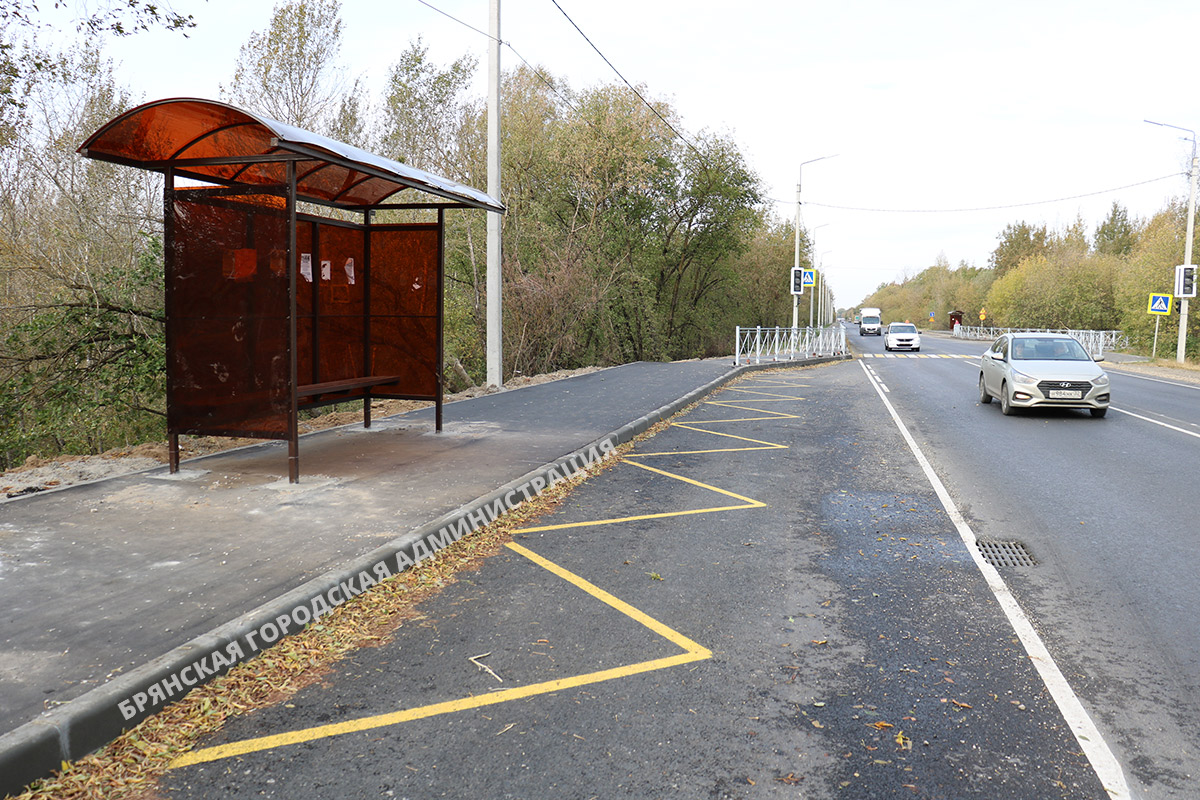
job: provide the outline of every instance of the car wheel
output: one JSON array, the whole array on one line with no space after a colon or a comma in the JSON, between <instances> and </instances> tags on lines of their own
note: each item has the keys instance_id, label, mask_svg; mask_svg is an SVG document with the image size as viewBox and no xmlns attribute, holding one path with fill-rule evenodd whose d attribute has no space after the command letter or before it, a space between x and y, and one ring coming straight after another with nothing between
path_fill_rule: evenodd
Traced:
<instances>
[{"instance_id":1,"label":"car wheel","mask_svg":"<svg viewBox=\"0 0 1200 800\"><path fill-rule=\"evenodd\" d=\"M1094 408L1090 409L1091 415L1096 418L1104 418L1108 410L1106 406L1105 408Z\"/></svg>"},{"instance_id":2,"label":"car wheel","mask_svg":"<svg viewBox=\"0 0 1200 800\"><path fill-rule=\"evenodd\" d=\"M979 402L984 405L990 404L992 400L992 397L986 389L983 373L981 371L979 378Z\"/></svg>"},{"instance_id":3,"label":"car wheel","mask_svg":"<svg viewBox=\"0 0 1200 800\"><path fill-rule=\"evenodd\" d=\"M921 347L916 347L915 349L914 347L914 352L920 352Z\"/></svg>"},{"instance_id":4,"label":"car wheel","mask_svg":"<svg viewBox=\"0 0 1200 800\"><path fill-rule=\"evenodd\" d=\"M1013 416L1016 412L1016 408L1012 406L1008 391L1006 384L1002 384L999 399L1002 413L1007 416Z\"/></svg>"}]
</instances>

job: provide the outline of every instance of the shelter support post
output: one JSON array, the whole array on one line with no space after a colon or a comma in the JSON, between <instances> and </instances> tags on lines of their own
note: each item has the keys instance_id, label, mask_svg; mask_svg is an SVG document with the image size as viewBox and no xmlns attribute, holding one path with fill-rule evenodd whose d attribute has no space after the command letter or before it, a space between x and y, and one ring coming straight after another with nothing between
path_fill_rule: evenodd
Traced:
<instances>
[{"instance_id":1,"label":"shelter support post","mask_svg":"<svg viewBox=\"0 0 1200 800\"><path fill-rule=\"evenodd\" d=\"M287 426L289 447L288 463L290 483L299 483L298 416L299 407L298 388L297 296L298 286L295 265L297 261L297 217L296 212L297 190L297 173L295 161L288 161L286 165L288 231L287 257L289 286L288 343L288 360L290 392L290 400Z\"/></svg>"},{"instance_id":2,"label":"shelter support post","mask_svg":"<svg viewBox=\"0 0 1200 800\"><path fill-rule=\"evenodd\" d=\"M437 253L438 284L437 307L437 316L438 322L436 336L437 345L436 368L435 432L441 432L443 428L444 368L444 324L445 269L444 258L444 229L445 213L443 208L437 209L438 228Z\"/></svg>"}]
</instances>

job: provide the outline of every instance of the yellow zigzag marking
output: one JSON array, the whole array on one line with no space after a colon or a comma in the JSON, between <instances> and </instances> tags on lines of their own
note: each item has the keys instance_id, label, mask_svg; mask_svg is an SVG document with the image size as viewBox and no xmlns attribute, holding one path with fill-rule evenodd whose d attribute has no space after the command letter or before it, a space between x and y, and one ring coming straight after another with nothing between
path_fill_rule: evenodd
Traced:
<instances>
[{"instance_id":1,"label":"yellow zigzag marking","mask_svg":"<svg viewBox=\"0 0 1200 800\"><path fill-rule=\"evenodd\" d=\"M169 764L171 769L214 761L300 743L383 727L420 719L497 704L629 676L711 658L711 651L577 575L515 543L507 543L507 547L577 587L681 648L684 652L676 655L519 687L377 715L244 740L190 752L179 757Z\"/></svg>"},{"instance_id":2,"label":"yellow zigzag marking","mask_svg":"<svg viewBox=\"0 0 1200 800\"><path fill-rule=\"evenodd\" d=\"M181 755L168 766L173 769L325 738L373 729L460 711L482 707L648 672L711 658L711 651L577 575L516 543L507 543L507 547L639 623L682 649L680 654L545 682L326 725L318 726L201 749ZM738 422L795 419L796 415L759 409L722 401L707 401L711 405L758 413L764 416L686 423L671 423L675 427L746 442L757 446L720 449L633 454L623 458L624 463L738 500L741 504L521 529L520 533L602 525L639 520L765 507L766 503L680 475L640 463L630 459L669 455L783 449L787 446L705 429L699 426ZM776 402L799 398L737 388L734 390L771 398L752 402Z\"/></svg>"}]
</instances>

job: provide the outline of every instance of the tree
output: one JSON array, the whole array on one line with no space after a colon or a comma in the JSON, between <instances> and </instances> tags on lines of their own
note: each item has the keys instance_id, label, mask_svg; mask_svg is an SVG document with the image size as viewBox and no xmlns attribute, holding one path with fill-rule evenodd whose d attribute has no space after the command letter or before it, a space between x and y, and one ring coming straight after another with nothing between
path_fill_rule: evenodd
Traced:
<instances>
[{"instance_id":1,"label":"tree","mask_svg":"<svg viewBox=\"0 0 1200 800\"><path fill-rule=\"evenodd\" d=\"M464 96L478 64L473 57L464 55L443 69L429 60L427 48L419 37L407 47L390 69L385 97L383 102L381 146L385 155L413 166L440 174L460 175L466 167L458 152L459 131L467 122L471 105Z\"/></svg>"},{"instance_id":2,"label":"tree","mask_svg":"<svg viewBox=\"0 0 1200 800\"><path fill-rule=\"evenodd\" d=\"M92 35L107 34L125 36L156 27L162 27L168 30L185 31L196 26L193 17L175 12L168 3L151 0L109 0L95 4L96 10L88 13L88 3L82 2L77 4L86 14L77 20L77 30ZM14 20L26 26L37 26L39 18L38 0L1 0L0 5L0 17ZM67 0L55 0L55 8L71 6Z\"/></svg>"},{"instance_id":3,"label":"tree","mask_svg":"<svg viewBox=\"0 0 1200 800\"><path fill-rule=\"evenodd\" d=\"M742 318L733 325L791 326L792 296L790 292L790 275L794 262L795 229L792 221L765 220L763 225L758 229L737 261L734 307ZM809 241L802 230L801 237L802 255ZM802 266L807 266L807 262L802 260Z\"/></svg>"},{"instance_id":4,"label":"tree","mask_svg":"<svg viewBox=\"0 0 1200 800\"><path fill-rule=\"evenodd\" d=\"M1048 246L1046 226L1036 227L1023 222L1008 225L998 237L1000 243L990 256L989 263L999 277L1014 269L1025 259L1038 254L1044 253Z\"/></svg>"},{"instance_id":5,"label":"tree","mask_svg":"<svg viewBox=\"0 0 1200 800\"><path fill-rule=\"evenodd\" d=\"M0 0L0 137L7 125L11 107L23 105L25 93L21 88L38 75L63 68L63 62L41 51L32 40L42 25L38 0ZM76 20L76 29L94 39L102 35L125 36L157 27L184 33L195 26L194 17L175 12L169 4L152 0L106 0L91 6L95 11L88 11L88 4L81 1L78 5L85 13ZM67 0L55 0L54 7L69 7Z\"/></svg>"},{"instance_id":6,"label":"tree","mask_svg":"<svg viewBox=\"0 0 1200 800\"><path fill-rule=\"evenodd\" d=\"M221 93L229 102L260 113L272 119L326 135L337 125L338 111L358 107L357 94L362 89L358 82L348 84L343 67L338 64L342 35L339 0L293 0L275 5L269 27L265 32L254 32L240 49L232 82L228 87L222 86Z\"/></svg>"},{"instance_id":7,"label":"tree","mask_svg":"<svg viewBox=\"0 0 1200 800\"><path fill-rule=\"evenodd\" d=\"M1127 210L1118 202L1114 200L1108 218L1097 227L1094 238L1094 247L1097 252L1108 255L1121 256L1128 256L1134 248L1137 242L1137 231L1134 225L1129 219Z\"/></svg>"},{"instance_id":8,"label":"tree","mask_svg":"<svg viewBox=\"0 0 1200 800\"><path fill-rule=\"evenodd\" d=\"M129 98L115 86L109 66L94 48L84 48L63 61L65 68L33 77L15 138L0 153L0 361L0 461L9 467L29 453L98 452L107 446L136 443L161 436L163 425L163 377L161 183L153 174L80 158L74 149L84 137L129 106Z\"/></svg>"}]
</instances>

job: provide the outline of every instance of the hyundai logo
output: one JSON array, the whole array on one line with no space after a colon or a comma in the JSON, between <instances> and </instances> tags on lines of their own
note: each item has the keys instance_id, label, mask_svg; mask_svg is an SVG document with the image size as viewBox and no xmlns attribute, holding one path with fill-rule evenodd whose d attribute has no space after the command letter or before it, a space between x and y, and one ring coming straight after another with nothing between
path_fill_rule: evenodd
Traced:
<instances>
[{"instance_id":1,"label":"hyundai logo","mask_svg":"<svg viewBox=\"0 0 1200 800\"><path fill-rule=\"evenodd\" d=\"M1063 388L1069 388L1072 384L1068 381L1063 381L1061 382L1060 383L1060 387Z\"/></svg>"}]
</instances>

